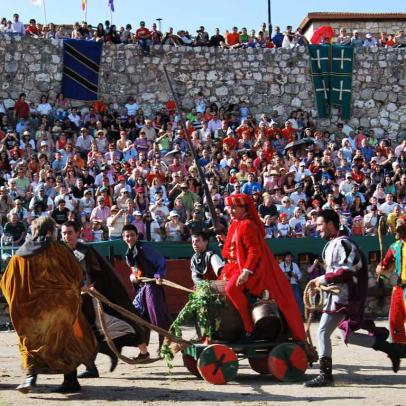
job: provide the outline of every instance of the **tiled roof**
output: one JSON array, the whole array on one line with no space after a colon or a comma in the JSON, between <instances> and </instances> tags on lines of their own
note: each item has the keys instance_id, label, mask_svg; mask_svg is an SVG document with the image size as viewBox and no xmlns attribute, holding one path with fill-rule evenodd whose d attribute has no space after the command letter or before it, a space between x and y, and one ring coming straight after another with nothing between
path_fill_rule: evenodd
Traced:
<instances>
[{"instance_id":1,"label":"tiled roof","mask_svg":"<svg viewBox=\"0 0 406 406\"><path fill-rule=\"evenodd\" d=\"M304 30L314 21L338 21L347 20L351 21L355 20L362 21L379 21L383 20L404 21L406 22L406 13L360 13L338 12L310 12L302 21L299 26Z\"/></svg>"}]
</instances>

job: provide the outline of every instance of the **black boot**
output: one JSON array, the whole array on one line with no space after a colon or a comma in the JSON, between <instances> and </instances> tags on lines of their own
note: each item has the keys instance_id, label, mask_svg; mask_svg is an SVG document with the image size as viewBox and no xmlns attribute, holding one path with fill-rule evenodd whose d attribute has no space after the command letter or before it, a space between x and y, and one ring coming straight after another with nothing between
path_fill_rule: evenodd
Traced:
<instances>
[{"instance_id":1,"label":"black boot","mask_svg":"<svg viewBox=\"0 0 406 406\"><path fill-rule=\"evenodd\" d=\"M315 378L305 383L304 386L309 387L317 387L334 386L334 381L332 373L332 358L324 357L319 360L320 364L320 374Z\"/></svg>"},{"instance_id":2,"label":"black boot","mask_svg":"<svg viewBox=\"0 0 406 406\"><path fill-rule=\"evenodd\" d=\"M99 378L99 372L94 362L92 362L92 365L88 366L84 372L80 373L77 377L81 379L90 378Z\"/></svg>"},{"instance_id":3,"label":"black boot","mask_svg":"<svg viewBox=\"0 0 406 406\"><path fill-rule=\"evenodd\" d=\"M397 373L400 367L400 359L406 355L406 345L398 343L390 343L381 339L377 338L376 339L375 343L372 348L377 351L381 351L387 354L392 363L392 368L393 372Z\"/></svg>"},{"instance_id":4,"label":"black boot","mask_svg":"<svg viewBox=\"0 0 406 406\"><path fill-rule=\"evenodd\" d=\"M26 376L22 384L21 384L15 389L24 394L26 394L32 392L33 388L36 386L37 374L30 372L26 375Z\"/></svg>"},{"instance_id":5,"label":"black boot","mask_svg":"<svg viewBox=\"0 0 406 406\"><path fill-rule=\"evenodd\" d=\"M110 366L110 372L112 372L116 369L118 362L118 357L115 355L111 355L110 358L111 365Z\"/></svg>"},{"instance_id":6,"label":"black boot","mask_svg":"<svg viewBox=\"0 0 406 406\"><path fill-rule=\"evenodd\" d=\"M56 388L55 392L60 393L76 393L81 391L81 387L77 378L77 371L76 369L70 373L64 374L64 379L63 384Z\"/></svg>"}]
</instances>

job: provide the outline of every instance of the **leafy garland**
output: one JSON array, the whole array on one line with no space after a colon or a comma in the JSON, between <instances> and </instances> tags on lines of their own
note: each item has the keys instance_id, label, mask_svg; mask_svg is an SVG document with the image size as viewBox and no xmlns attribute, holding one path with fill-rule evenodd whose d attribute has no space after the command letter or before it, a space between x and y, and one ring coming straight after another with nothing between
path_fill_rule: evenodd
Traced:
<instances>
[{"instance_id":1,"label":"leafy garland","mask_svg":"<svg viewBox=\"0 0 406 406\"><path fill-rule=\"evenodd\" d=\"M214 319L209 310L215 306L222 306L224 303L220 295L214 292L210 281L202 281L196 286L196 290L189 295L189 300L170 327L169 332L175 336L182 337L182 326L187 322L194 319L202 330L204 336L211 340L219 325L220 320ZM163 343L160 354L170 370L172 367L172 362L174 355L168 343Z\"/></svg>"}]
</instances>

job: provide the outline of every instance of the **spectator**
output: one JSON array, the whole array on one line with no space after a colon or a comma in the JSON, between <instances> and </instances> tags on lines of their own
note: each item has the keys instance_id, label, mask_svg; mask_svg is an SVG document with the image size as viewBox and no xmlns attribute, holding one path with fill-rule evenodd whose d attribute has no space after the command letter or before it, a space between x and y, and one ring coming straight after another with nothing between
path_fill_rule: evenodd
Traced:
<instances>
[{"instance_id":1,"label":"spectator","mask_svg":"<svg viewBox=\"0 0 406 406\"><path fill-rule=\"evenodd\" d=\"M394 200L393 195L389 193L385 195L385 201L380 207L380 212L387 216L394 211L394 210L398 205Z\"/></svg>"},{"instance_id":2,"label":"spectator","mask_svg":"<svg viewBox=\"0 0 406 406\"><path fill-rule=\"evenodd\" d=\"M293 262L293 255L289 252L284 255L284 260L280 262L280 269L284 272L290 283L293 289L296 300L300 309L302 316L304 312L304 308L302 296L299 285L300 280L302 277L302 273L299 268L297 264Z\"/></svg>"},{"instance_id":3,"label":"spectator","mask_svg":"<svg viewBox=\"0 0 406 406\"><path fill-rule=\"evenodd\" d=\"M225 43L225 39L220 33L219 27L215 29L215 33L214 35L210 37L210 40L209 45L211 46L218 47L222 44L220 43Z\"/></svg>"},{"instance_id":4,"label":"spectator","mask_svg":"<svg viewBox=\"0 0 406 406\"><path fill-rule=\"evenodd\" d=\"M140 27L136 30L135 37L139 44L144 55L149 55L150 49L151 32L149 30L145 25L145 21L141 21L140 23Z\"/></svg>"},{"instance_id":5,"label":"spectator","mask_svg":"<svg viewBox=\"0 0 406 406\"><path fill-rule=\"evenodd\" d=\"M186 229L183 223L179 221L179 214L174 210L172 210L169 214L168 218L169 220L165 225L165 229L166 241L177 242L181 241L184 237Z\"/></svg>"},{"instance_id":6,"label":"spectator","mask_svg":"<svg viewBox=\"0 0 406 406\"><path fill-rule=\"evenodd\" d=\"M360 33L356 30L354 31L353 32L353 37L351 39L351 45L352 45L357 48L363 46L363 41L359 34Z\"/></svg>"},{"instance_id":7,"label":"spectator","mask_svg":"<svg viewBox=\"0 0 406 406\"><path fill-rule=\"evenodd\" d=\"M376 47L378 46L378 42L376 38L374 37L369 33L368 32L365 36L365 39L363 43L363 46L368 48L372 47Z\"/></svg>"},{"instance_id":8,"label":"spectator","mask_svg":"<svg viewBox=\"0 0 406 406\"><path fill-rule=\"evenodd\" d=\"M278 48L282 47L282 45L284 38L284 33L283 35L280 31L280 27L278 26L276 26L274 30L274 34L272 38L272 41L275 45Z\"/></svg>"},{"instance_id":9,"label":"spectator","mask_svg":"<svg viewBox=\"0 0 406 406\"><path fill-rule=\"evenodd\" d=\"M337 44L344 45L351 45L351 38L347 33L346 27L345 29L344 27L340 29L339 37L338 35L337 40Z\"/></svg>"},{"instance_id":10,"label":"spectator","mask_svg":"<svg viewBox=\"0 0 406 406\"><path fill-rule=\"evenodd\" d=\"M240 35L238 32L238 27L234 26L232 29L232 31L227 34L226 35L225 40L226 38L226 45L231 48L239 48L240 46Z\"/></svg>"},{"instance_id":11,"label":"spectator","mask_svg":"<svg viewBox=\"0 0 406 406\"><path fill-rule=\"evenodd\" d=\"M161 43L163 35L157 28L156 22L152 24L151 35L151 44L154 45L158 45Z\"/></svg>"},{"instance_id":12,"label":"spectator","mask_svg":"<svg viewBox=\"0 0 406 406\"><path fill-rule=\"evenodd\" d=\"M194 41L194 45L197 46L205 46L209 45L209 35L205 30L204 26L200 26L200 27L197 31L196 30L197 34Z\"/></svg>"},{"instance_id":13,"label":"spectator","mask_svg":"<svg viewBox=\"0 0 406 406\"><path fill-rule=\"evenodd\" d=\"M4 235L9 235L12 239L12 245L17 246L21 245L24 241L26 234L26 227L22 221L21 222L17 213L12 213L10 216L10 221L5 224L4 229Z\"/></svg>"},{"instance_id":14,"label":"spectator","mask_svg":"<svg viewBox=\"0 0 406 406\"><path fill-rule=\"evenodd\" d=\"M126 209L120 208L116 205L112 205L110 212L110 216L107 218L106 223L108 230L110 240L116 240L121 238L122 227L126 224Z\"/></svg>"},{"instance_id":15,"label":"spectator","mask_svg":"<svg viewBox=\"0 0 406 406\"><path fill-rule=\"evenodd\" d=\"M405 33L403 29L401 29L394 37L394 41L396 49L397 48L402 48L406 47L406 37Z\"/></svg>"},{"instance_id":16,"label":"spectator","mask_svg":"<svg viewBox=\"0 0 406 406\"><path fill-rule=\"evenodd\" d=\"M18 15L17 13L13 15L13 21L11 25L11 27L12 33L20 35L25 35L25 29L24 25L19 19L19 13Z\"/></svg>"},{"instance_id":17,"label":"spectator","mask_svg":"<svg viewBox=\"0 0 406 406\"><path fill-rule=\"evenodd\" d=\"M97 199L97 205L92 211L90 217L90 221L96 220L100 221L104 224L109 216L110 216L110 209L109 207L105 205L105 197L100 195Z\"/></svg>"}]
</instances>

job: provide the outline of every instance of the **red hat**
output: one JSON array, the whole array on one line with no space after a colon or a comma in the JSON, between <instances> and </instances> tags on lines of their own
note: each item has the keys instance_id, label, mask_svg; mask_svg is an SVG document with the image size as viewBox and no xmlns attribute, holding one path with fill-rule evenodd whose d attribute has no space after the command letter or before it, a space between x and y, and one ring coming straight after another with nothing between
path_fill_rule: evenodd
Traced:
<instances>
[{"instance_id":1,"label":"red hat","mask_svg":"<svg viewBox=\"0 0 406 406\"><path fill-rule=\"evenodd\" d=\"M406 215L404 215L400 216L397 220L398 221L404 221L402 222L406 223Z\"/></svg>"},{"instance_id":2,"label":"red hat","mask_svg":"<svg viewBox=\"0 0 406 406\"><path fill-rule=\"evenodd\" d=\"M126 180L125 176L121 175L119 176L118 177L118 181L125 181Z\"/></svg>"},{"instance_id":3,"label":"red hat","mask_svg":"<svg viewBox=\"0 0 406 406\"><path fill-rule=\"evenodd\" d=\"M279 217L280 219L285 218L289 217L288 216L288 214L286 213L280 213Z\"/></svg>"},{"instance_id":4,"label":"red hat","mask_svg":"<svg viewBox=\"0 0 406 406\"><path fill-rule=\"evenodd\" d=\"M225 198L225 206L247 206L248 218L256 223L262 235L265 236L265 232L264 225L260 218L257 210L252 198L248 195L244 194L234 194Z\"/></svg>"}]
</instances>

